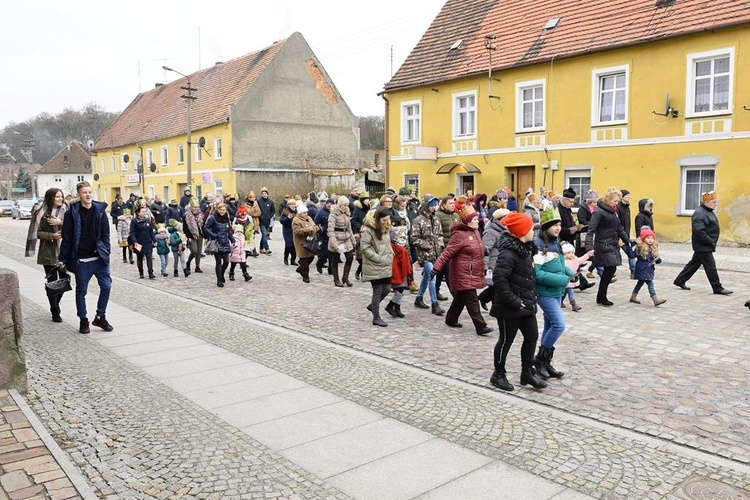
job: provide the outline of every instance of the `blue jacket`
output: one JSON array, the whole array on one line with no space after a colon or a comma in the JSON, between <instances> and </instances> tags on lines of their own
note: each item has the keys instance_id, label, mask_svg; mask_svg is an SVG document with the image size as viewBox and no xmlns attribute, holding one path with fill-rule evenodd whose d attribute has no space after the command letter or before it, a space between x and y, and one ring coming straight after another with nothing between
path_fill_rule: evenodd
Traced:
<instances>
[{"instance_id":1,"label":"blue jacket","mask_svg":"<svg viewBox=\"0 0 750 500\"><path fill-rule=\"evenodd\" d=\"M661 263L661 258L654 258L652 251L649 249L645 258L636 248L625 246L623 249L630 259L636 258L635 272L634 270L636 280L650 281L654 279L655 273L655 265Z\"/></svg>"},{"instance_id":2,"label":"blue jacket","mask_svg":"<svg viewBox=\"0 0 750 500\"><path fill-rule=\"evenodd\" d=\"M223 222L216 219L216 214L211 214L208 218L204 226L204 235L217 241L218 249L220 253L229 253L231 250L231 244L234 244L235 240L230 226L228 213L225 217L227 221Z\"/></svg>"},{"instance_id":3,"label":"blue jacket","mask_svg":"<svg viewBox=\"0 0 750 500\"><path fill-rule=\"evenodd\" d=\"M330 214L330 210L326 210L325 206L317 212L314 218L314 223L322 228L319 233L321 241L327 243L329 238L327 233L328 229L328 221Z\"/></svg>"},{"instance_id":4,"label":"blue jacket","mask_svg":"<svg viewBox=\"0 0 750 500\"><path fill-rule=\"evenodd\" d=\"M282 232L286 249L287 248L294 247L293 235L292 224L294 214L288 214L287 212L283 212L280 216L279 220L282 226ZM291 209L287 209L288 212Z\"/></svg>"},{"instance_id":5,"label":"blue jacket","mask_svg":"<svg viewBox=\"0 0 750 500\"><path fill-rule=\"evenodd\" d=\"M75 272L78 260L78 250L80 242L81 232L80 201L71 204L64 216L62 230L62 239L59 259L69 271ZM97 252L101 259L108 264L110 259L110 232L109 219L106 213L107 204L103 202L92 201L92 208L94 212L94 238L96 242Z\"/></svg>"},{"instance_id":6,"label":"blue jacket","mask_svg":"<svg viewBox=\"0 0 750 500\"><path fill-rule=\"evenodd\" d=\"M133 244L136 242L142 246L141 252L145 255L151 254L155 245L156 247L155 232L151 220L147 218L140 220L136 217L131 220L129 239L129 243Z\"/></svg>"}]
</instances>

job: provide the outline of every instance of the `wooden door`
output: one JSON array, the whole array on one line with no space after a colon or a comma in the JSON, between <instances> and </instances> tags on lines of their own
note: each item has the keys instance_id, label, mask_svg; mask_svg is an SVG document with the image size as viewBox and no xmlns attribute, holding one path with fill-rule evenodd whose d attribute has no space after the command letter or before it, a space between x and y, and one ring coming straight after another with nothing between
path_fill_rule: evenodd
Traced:
<instances>
[{"instance_id":1,"label":"wooden door","mask_svg":"<svg viewBox=\"0 0 750 500\"><path fill-rule=\"evenodd\" d=\"M534 176L535 168L534 166L521 166L519 167L506 167L508 184L514 194L519 201L523 198L524 194L529 187L535 190L535 180Z\"/></svg>"}]
</instances>

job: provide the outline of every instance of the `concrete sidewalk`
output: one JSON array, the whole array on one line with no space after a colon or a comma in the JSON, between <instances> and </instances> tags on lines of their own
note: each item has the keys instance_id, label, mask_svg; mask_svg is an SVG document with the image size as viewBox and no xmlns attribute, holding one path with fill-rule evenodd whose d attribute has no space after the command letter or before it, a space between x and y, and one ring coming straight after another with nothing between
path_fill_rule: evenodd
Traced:
<instances>
[{"instance_id":1,"label":"concrete sidewalk","mask_svg":"<svg viewBox=\"0 0 750 500\"><path fill-rule=\"evenodd\" d=\"M116 330L108 333L94 328L88 338L142 371L144 377L152 377L175 392L165 398L183 397L324 480L332 487L354 498L531 498L565 500L590 498L585 495L386 416L288 375L260 364L115 303L110 304L108 315ZM18 273L25 307L35 305L44 308L47 300L38 290L43 275L38 269L19 265L0 256L0 267L11 267ZM42 476L27 476L23 492L43 491ZM78 325L66 315L67 334L75 334ZM72 293L63 299L63 310L74 310ZM6 491L11 498L26 498L13 493L21 491L12 487ZM12 485L8 469L0 483ZM16 409L5 405L2 412L9 417ZM68 498L47 489L50 498ZM255 322L234 316L233 321Z\"/></svg>"}]
</instances>

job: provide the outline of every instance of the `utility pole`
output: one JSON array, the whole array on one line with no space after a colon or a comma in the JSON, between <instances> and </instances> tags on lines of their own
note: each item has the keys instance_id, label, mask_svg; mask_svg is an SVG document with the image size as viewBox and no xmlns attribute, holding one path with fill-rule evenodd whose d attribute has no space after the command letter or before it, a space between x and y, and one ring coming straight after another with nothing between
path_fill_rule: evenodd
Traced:
<instances>
[{"instance_id":1,"label":"utility pole","mask_svg":"<svg viewBox=\"0 0 750 500\"><path fill-rule=\"evenodd\" d=\"M198 89L193 87L192 87L189 76L176 70L166 66L162 66L163 70L174 72L187 78L187 84L179 88L187 92L180 97L187 101L187 132L186 136L187 142L187 175L186 188L192 191L192 144L191 115L192 101L197 98L192 94Z\"/></svg>"}]
</instances>

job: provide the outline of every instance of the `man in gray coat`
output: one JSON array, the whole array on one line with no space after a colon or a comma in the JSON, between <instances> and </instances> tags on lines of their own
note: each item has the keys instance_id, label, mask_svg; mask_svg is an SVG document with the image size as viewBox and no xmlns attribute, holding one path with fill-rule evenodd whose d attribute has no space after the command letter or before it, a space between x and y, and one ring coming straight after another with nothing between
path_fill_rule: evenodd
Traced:
<instances>
[{"instance_id":1,"label":"man in gray coat","mask_svg":"<svg viewBox=\"0 0 750 500\"><path fill-rule=\"evenodd\" d=\"M713 254L720 235L720 229L718 219L714 211L718 201L717 194L713 191L701 194L701 204L694 212L692 216L692 247L694 252L691 259L672 283L683 290L690 290L686 283L702 265L712 288L714 294L729 295L733 292L724 288L720 281Z\"/></svg>"}]
</instances>

